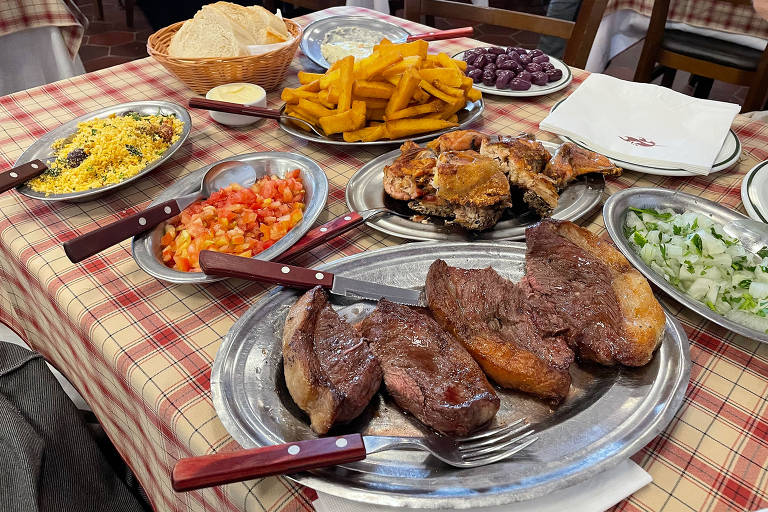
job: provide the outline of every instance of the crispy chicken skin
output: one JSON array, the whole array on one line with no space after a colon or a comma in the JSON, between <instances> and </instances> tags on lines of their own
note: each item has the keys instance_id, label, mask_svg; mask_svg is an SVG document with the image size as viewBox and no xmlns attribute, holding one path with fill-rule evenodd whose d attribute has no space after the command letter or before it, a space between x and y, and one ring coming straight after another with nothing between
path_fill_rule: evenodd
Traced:
<instances>
[{"instance_id":1,"label":"crispy chicken skin","mask_svg":"<svg viewBox=\"0 0 768 512\"><path fill-rule=\"evenodd\" d=\"M612 164L608 158L602 155L580 147L574 143L566 142L560 146L544 168L544 174L553 180L560 189L581 175L591 173L599 173L611 176L621 175L622 169Z\"/></svg>"},{"instance_id":2,"label":"crispy chicken skin","mask_svg":"<svg viewBox=\"0 0 768 512\"><path fill-rule=\"evenodd\" d=\"M425 196L432 190L430 182L433 178L437 155L432 150L423 148L411 141L407 141L400 147L401 155L390 164L384 168L384 191L395 199L406 200L416 199Z\"/></svg>"},{"instance_id":3,"label":"crispy chicken skin","mask_svg":"<svg viewBox=\"0 0 768 512\"><path fill-rule=\"evenodd\" d=\"M349 422L361 414L379 388L382 380L382 371L379 363L360 334L350 325L340 318L330 305L325 291L317 286L303 295L289 310L283 332L283 361L286 384L290 394L296 404L309 415L312 429L319 434L324 434L335 424Z\"/></svg>"},{"instance_id":4,"label":"crispy chicken skin","mask_svg":"<svg viewBox=\"0 0 768 512\"><path fill-rule=\"evenodd\" d=\"M568 394L571 380L568 369L575 356L560 336L543 337L533 322L531 312L523 290L514 283L502 277L491 268L481 269L463 269L449 266L442 260L436 260L429 269L425 287L429 308L440 325L458 339L491 378L501 386L529 393L552 402L559 402Z\"/></svg>"},{"instance_id":5,"label":"crispy chicken skin","mask_svg":"<svg viewBox=\"0 0 768 512\"><path fill-rule=\"evenodd\" d=\"M474 130L458 130L444 134L427 144L428 148L437 153L448 151L479 150L483 142L487 142L490 138L488 135Z\"/></svg>"},{"instance_id":6,"label":"crispy chicken skin","mask_svg":"<svg viewBox=\"0 0 768 512\"><path fill-rule=\"evenodd\" d=\"M526 275L521 284L527 286L537 325L547 334L564 336L568 344L583 358L605 365L641 366L648 363L659 344L665 328L666 318L647 281L611 243L600 239L589 231L571 222L547 219L526 231L527 250L526 259Z\"/></svg>"}]
</instances>

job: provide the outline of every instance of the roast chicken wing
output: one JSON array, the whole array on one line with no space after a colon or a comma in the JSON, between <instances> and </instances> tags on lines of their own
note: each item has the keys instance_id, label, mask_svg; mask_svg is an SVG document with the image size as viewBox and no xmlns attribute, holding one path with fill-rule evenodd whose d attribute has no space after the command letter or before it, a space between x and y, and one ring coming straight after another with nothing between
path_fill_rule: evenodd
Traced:
<instances>
[{"instance_id":1,"label":"roast chicken wing","mask_svg":"<svg viewBox=\"0 0 768 512\"><path fill-rule=\"evenodd\" d=\"M606 175L618 175L622 174L622 169L612 164L608 158L602 155L583 148L571 142L567 142L561 145L546 165L543 171L545 175L552 179L560 189L581 175L591 173L600 173Z\"/></svg>"}]
</instances>

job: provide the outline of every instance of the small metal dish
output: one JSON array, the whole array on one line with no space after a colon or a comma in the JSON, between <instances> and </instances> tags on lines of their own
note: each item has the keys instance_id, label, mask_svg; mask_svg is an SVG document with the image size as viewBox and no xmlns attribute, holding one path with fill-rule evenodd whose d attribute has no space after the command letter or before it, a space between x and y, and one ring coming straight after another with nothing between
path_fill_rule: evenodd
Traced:
<instances>
[{"instance_id":1,"label":"small metal dish","mask_svg":"<svg viewBox=\"0 0 768 512\"><path fill-rule=\"evenodd\" d=\"M603 217L608 232L614 243L624 255L645 277L678 302L707 319L738 334L768 344L768 334L750 328L735 322L708 308L705 304L690 297L665 280L662 276L651 269L633 249L624 235L624 227L627 211L629 207L662 209L669 208L679 213L686 210L709 216L717 223L723 225L732 220L746 218L742 214L706 199L676 191L656 188L631 188L612 195L605 203L603 210Z\"/></svg>"},{"instance_id":2,"label":"small metal dish","mask_svg":"<svg viewBox=\"0 0 768 512\"><path fill-rule=\"evenodd\" d=\"M314 133L297 128L290 123L282 120L278 121L279 126L285 131L297 137L308 141L343 146L367 146L393 144L401 144L408 140L417 141L431 139L448 132L456 130L464 129L480 117L485 107L483 98L473 102L468 102L465 108L457 112L459 126L433 132L395 139L385 139L369 142L345 142L340 134L335 134L331 136L321 137Z\"/></svg>"},{"instance_id":3,"label":"small metal dish","mask_svg":"<svg viewBox=\"0 0 768 512\"><path fill-rule=\"evenodd\" d=\"M57 127L44 134L23 153L16 161L15 166L37 159L44 160L49 159L53 154L52 146L55 141L70 136L76 132L79 123L98 118L106 117L112 114L120 115L126 112L134 111L144 115L173 114L184 123L183 128L178 140L167 149L160 158L150 163L141 171L135 175L121 182L93 189L63 194L47 194L43 192L37 192L25 185L19 186L16 190L23 195L42 201L62 201L77 202L91 200L107 194L140 178L168 160L181 146L189 135L192 123L188 111L180 105L166 101L138 101L119 104L108 107L80 116Z\"/></svg>"},{"instance_id":4,"label":"small metal dish","mask_svg":"<svg viewBox=\"0 0 768 512\"><path fill-rule=\"evenodd\" d=\"M411 34L404 29L394 24L366 16L332 16L315 21L304 27L300 47L303 53L313 62L325 70L331 66L322 55L321 48L324 38L330 31L340 28L351 29L357 28L368 31L378 32L382 38L386 38L393 42L402 42Z\"/></svg>"},{"instance_id":5,"label":"small metal dish","mask_svg":"<svg viewBox=\"0 0 768 512\"><path fill-rule=\"evenodd\" d=\"M276 175L282 177L288 172L298 168L305 188L305 209L303 219L284 236L273 245L252 258L267 261L276 258L307 233L315 222L325 205L328 194L328 183L326 175L316 162L302 155L282 152L263 152L240 155L214 162L183 177L171 185L148 206L153 206L167 200L199 190L202 177L211 167L222 162L235 160L249 164L255 169L258 176ZM223 278L208 276L201 272L183 272L171 269L162 262L160 240L164 232L165 222L152 230L134 238L132 242L132 252L136 262L144 271L160 280L174 283L191 284L219 281Z\"/></svg>"}]
</instances>

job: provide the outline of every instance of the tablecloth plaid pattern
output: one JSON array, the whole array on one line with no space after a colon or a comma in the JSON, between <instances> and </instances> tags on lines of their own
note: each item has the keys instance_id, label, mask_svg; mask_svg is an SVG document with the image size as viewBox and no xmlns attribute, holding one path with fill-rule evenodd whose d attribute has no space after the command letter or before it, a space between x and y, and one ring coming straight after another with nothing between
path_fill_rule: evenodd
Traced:
<instances>
[{"instance_id":1,"label":"tablecloth plaid pattern","mask_svg":"<svg viewBox=\"0 0 768 512\"><path fill-rule=\"evenodd\" d=\"M0 5L0 36L28 29L46 26L57 26L60 30L71 57L74 58L78 53L88 21L73 2L61 0L1 0Z\"/></svg>"},{"instance_id":2,"label":"tablecloth plaid pattern","mask_svg":"<svg viewBox=\"0 0 768 512\"><path fill-rule=\"evenodd\" d=\"M0 317L66 374L92 406L111 438L138 476L158 511L209 510L295 511L312 509L313 491L299 487L282 478L269 478L183 494L173 494L168 476L177 458L238 448L216 417L209 394L210 367L222 338L234 322L267 288L233 279L205 286L171 285L156 280L139 269L131 258L129 242L123 243L77 266L68 262L60 243L139 209L181 175L216 160L258 150L296 151L315 159L328 174L331 190L321 222L345 212L344 185L358 168L384 149L344 149L300 141L279 130L271 120L236 130L214 124L206 112L192 110L193 134L172 160L143 179L103 199L82 203L41 203L12 192L0 196ZM654 482L618 506L615 510L755 510L768 505L768 403L768 346L734 335L667 301L667 306L682 320L692 345L693 372L684 405L666 431L633 457L654 477ZM0 98L0 171L7 169L28 145L49 129L82 113L120 102L144 99L166 99L183 104L193 93L149 58ZM739 183L747 170L768 156L768 125L738 117L734 125L745 149L737 168L708 177L666 178L628 172L608 183L608 193L634 185L675 188L740 209ZM542 139L555 140L554 135L538 131L538 124L552 105L573 90L588 74L577 69L572 87L547 97L518 100L488 96L484 118L476 127L495 133L535 132ZM307 266L366 250L403 242L363 227L299 258L297 263ZM333 14L359 14L389 19L413 31L424 27L360 8L338 7L299 18L301 24ZM431 43L433 49L453 53L475 45L470 39ZM285 85L295 85L297 69L312 67L307 58L297 56ZM605 229L598 211L585 224L598 233ZM267 96L270 106L279 104L278 92Z\"/></svg>"},{"instance_id":3,"label":"tablecloth plaid pattern","mask_svg":"<svg viewBox=\"0 0 768 512\"><path fill-rule=\"evenodd\" d=\"M671 0L668 21L679 22L698 27L718 30L768 39L768 22L759 16L750 4L738 5L727 2L715 0ZM629 9L650 17L654 4L653 0L609 0L606 10L606 14L623 9Z\"/></svg>"}]
</instances>

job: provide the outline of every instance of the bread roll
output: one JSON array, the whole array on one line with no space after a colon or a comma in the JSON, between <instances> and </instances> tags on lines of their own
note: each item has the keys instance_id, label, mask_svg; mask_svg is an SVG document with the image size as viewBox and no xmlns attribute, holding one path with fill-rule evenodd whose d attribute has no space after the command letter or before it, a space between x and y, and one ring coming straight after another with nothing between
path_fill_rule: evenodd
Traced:
<instances>
[{"instance_id":1,"label":"bread roll","mask_svg":"<svg viewBox=\"0 0 768 512\"><path fill-rule=\"evenodd\" d=\"M291 36L282 20L265 9L259 6L245 7L227 2L217 2L202 7L191 20L185 22L173 37L169 46L169 56L179 58L220 57L231 57L248 55L247 46L278 43L288 40Z\"/></svg>"}]
</instances>

